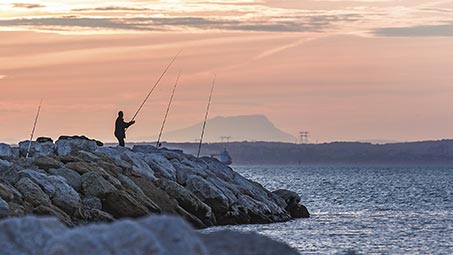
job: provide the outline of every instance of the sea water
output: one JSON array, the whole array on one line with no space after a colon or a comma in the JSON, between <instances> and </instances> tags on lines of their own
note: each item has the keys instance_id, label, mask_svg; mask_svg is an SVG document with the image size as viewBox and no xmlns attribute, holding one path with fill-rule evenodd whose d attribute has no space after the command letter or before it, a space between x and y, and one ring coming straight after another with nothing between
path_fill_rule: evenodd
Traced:
<instances>
[{"instance_id":1,"label":"sea water","mask_svg":"<svg viewBox=\"0 0 453 255\"><path fill-rule=\"evenodd\" d=\"M260 183L269 190L288 189L301 194L302 202L311 212L311 218L266 225L249 225L218 227L207 230L228 229L240 231L253 231L287 243L303 254L453 254L453 167L327 167L283 166L235 166L234 169L245 177Z\"/></svg>"}]
</instances>

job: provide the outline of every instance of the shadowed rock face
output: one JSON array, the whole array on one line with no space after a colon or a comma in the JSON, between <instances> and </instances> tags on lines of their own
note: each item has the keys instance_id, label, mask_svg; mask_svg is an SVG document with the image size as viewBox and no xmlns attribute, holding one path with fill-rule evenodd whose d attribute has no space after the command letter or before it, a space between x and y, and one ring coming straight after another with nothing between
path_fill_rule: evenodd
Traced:
<instances>
[{"instance_id":1,"label":"shadowed rock face","mask_svg":"<svg viewBox=\"0 0 453 255\"><path fill-rule=\"evenodd\" d=\"M296 216L302 205L298 204L299 200L292 202L290 208L286 198L270 192L258 184L243 177L215 159L209 158L199 159L176 150L158 149L151 146L140 146L136 148L109 147L99 146L103 143L83 137L63 137L54 144L49 140L37 143L31 158L25 159L13 153L13 149L5 145L1 145L0 174L1 217L34 214L55 216L68 225L77 225L95 221L110 221L124 217L131 218L160 213L179 215L197 227L201 228L215 225L261 223L269 223L291 220L289 209L297 211L291 213ZM52 151L38 149L44 144Z\"/></svg>"},{"instance_id":2,"label":"shadowed rock face","mask_svg":"<svg viewBox=\"0 0 453 255\"><path fill-rule=\"evenodd\" d=\"M41 218L28 216L21 218L11 218L0 221L0 244L2 255L62 255L85 254L108 255L122 254L147 255L221 255L225 254L244 255L294 255L298 254L295 250L284 244L256 234L244 234L227 231L200 234L179 217L161 216L152 216L134 220L120 220L110 224L91 224L73 228L69 228L54 218Z\"/></svg>"}]
</instances>

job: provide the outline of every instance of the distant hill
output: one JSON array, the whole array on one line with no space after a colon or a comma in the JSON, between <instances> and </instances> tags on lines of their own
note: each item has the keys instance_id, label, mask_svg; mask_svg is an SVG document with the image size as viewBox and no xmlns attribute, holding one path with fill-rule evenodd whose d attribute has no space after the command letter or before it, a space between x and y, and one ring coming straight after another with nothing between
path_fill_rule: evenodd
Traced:
<instances>
[{"instance_id":1,"label":"distant hill","mask_svg":"<svg viewBox=\"0 0 453 255\"><path fill-rule=\"evenodd\" d=\"M243 115L245 116L216 117L207 121L206 131L204 138L204 142L220 142L220 137L229 136L231 137L230 141L256 141L293 142L297 139L295 137L275 127L273 123L264 116L260 115ZM192 126L185 128L165 133L164 136L166 141L175 142L192 142L196 139L200 138L203 123L201 122Z\"/></svg>"},{"instance_id":2,"label":"distant hill","mask_svg":"<svg viewBox=\"0 0 453 255\"><path fill-rule=\"evenodd\" d=\"M233 159L233 164L246 164L261 165L272 164L279 165L300 164L304 165L319 164L336 165L334 164L349 165L449 165L453 165L453 140L442 140L440 141L430 141L403 143L381 144L375 144L355 142L337 142L321 144L303 144L268 142L243 142L221 143L209 143L203 144L201 155L206 155L217 154L227 148ZM183 149L185 153L196 154L198 146L196 143L164 143L163 146L168 148Z\"/></svg>"}]
</instances>

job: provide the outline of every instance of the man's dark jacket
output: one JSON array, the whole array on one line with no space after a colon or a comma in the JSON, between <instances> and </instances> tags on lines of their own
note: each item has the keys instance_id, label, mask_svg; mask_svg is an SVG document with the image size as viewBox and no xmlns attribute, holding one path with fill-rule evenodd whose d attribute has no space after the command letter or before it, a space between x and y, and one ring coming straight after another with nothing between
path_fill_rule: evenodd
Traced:
<instances>
[{"instance_id":1,"label":"man's dark jacket","mask_svg":"<svg viewBox=\"0 0 453 255\"><path fill-rule=\"evenodd\" d=\"M127 128L133 124L132 122L125 122L123 118L119 117L116 119L115 126L115 137L120 138L120 139L123 138L123 139L126 138L125 132Z\"/></svg>"}]
</instances>

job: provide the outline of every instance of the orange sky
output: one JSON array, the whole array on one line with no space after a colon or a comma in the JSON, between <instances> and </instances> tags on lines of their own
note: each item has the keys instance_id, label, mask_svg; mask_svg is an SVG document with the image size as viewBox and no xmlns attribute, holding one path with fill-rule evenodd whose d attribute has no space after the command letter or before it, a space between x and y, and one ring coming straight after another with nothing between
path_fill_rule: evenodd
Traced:
<instances>
[{"instance_id":1,"label":"orange sky","mask_svg":"<svg viewBox=\"0 0 453 255\"><path fill-rule=\"evenodd\" d=\"M142 141L157 136L176 73L181 69L183 74L167 124L167 130L174 130L202 121L213 73L217 73L218 81L210 116L253 114L264 114L281 129L295 135L302 130L311 131L312 141L364 140L379 139L402 141L453 138L453 71L453 1L402 0L398 1L374 0L359 1L287 0L194 1L178 0L157 1L141 0L106 1L96 4L84 0L6 1L0 3L0 111L1 117L0 142L14 143L28 138L38 103L43 97L44 103L36 134L56 138L62 134L82 134L106 141L113 141L113 123L118 110L124 110L127 119L133 114L171 57L180 49L185 50L138 117L136 125L128 131L128 141Z\"/></svg>"}]
</instances>

